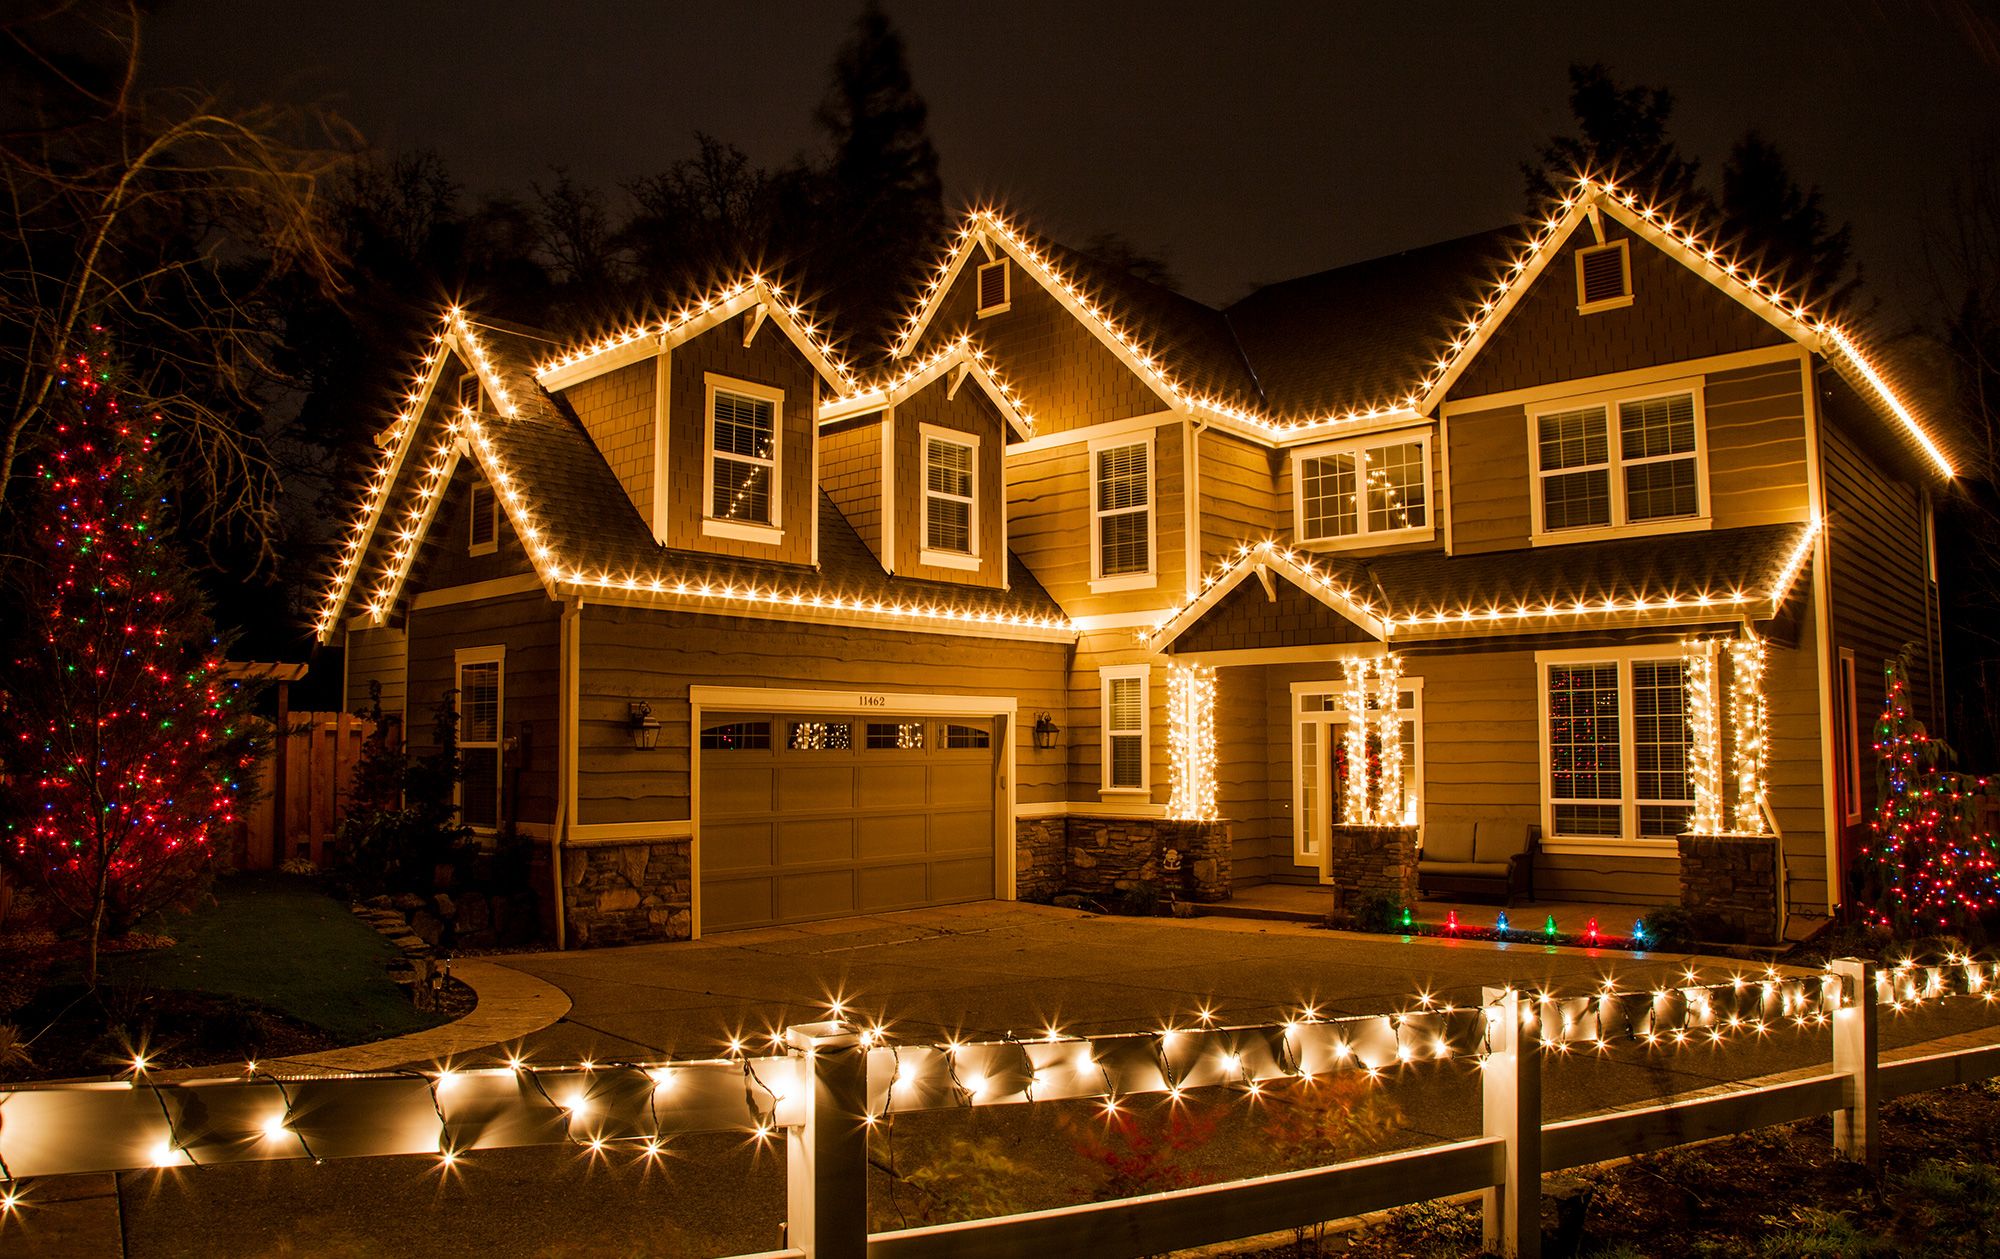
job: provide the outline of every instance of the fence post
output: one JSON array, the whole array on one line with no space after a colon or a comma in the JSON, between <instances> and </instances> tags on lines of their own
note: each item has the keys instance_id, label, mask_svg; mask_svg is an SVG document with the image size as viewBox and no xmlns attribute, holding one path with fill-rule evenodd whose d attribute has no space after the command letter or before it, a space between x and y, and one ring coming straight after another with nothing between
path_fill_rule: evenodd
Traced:
<instances>
[{"instance_id":1,"label":"fence post","mask_svg":"<svg viewBox=\"0 0 2000 1259\"><path fill-rule=\"evenodd\" d=\"M1513 989L1484 988L1482 1017L1487 1020L1487 1056L1482 1074L1484 1136L1504 1140L1502 1183L1483 1192L1483 1248L1511 1259L1538 1259L1540 1252L1541 1125L1541 1056L1539 1031L1522 1026L1522 996Z\"/></svg>"},{"instance_id":2,"label":"fence post","mask_svg":"<svg viewBox=\"0 0 2000 1259\"><path fill-rule=\"evenodd\" d=\"M1840 1004L1832 1014L1834 1069L1847 1077L1843 1090L1847 1107L1834 1115L1834 1142L1841 1155L1875 1170L1879 1166L1880 1151L1876 1136L1878 1042L1879 1014L1876 1000L1874 963L1859 958L1833 959L1828 968L1839 980Z\"/></svg>"},{"instance_id":3,"label":"fence post","mask_svg":"<svg viewBox=\"0 0 2000 1259\"><path fill-rule=\"evenodd\" d=\"M865 1259L868 1231L867 1073L867 1056L853 1027L836 1021L787 1027L786 1044L799 1056L799 1123L787 1128L787 1245L814 1259Z\"/></svg>"}]
</instances>

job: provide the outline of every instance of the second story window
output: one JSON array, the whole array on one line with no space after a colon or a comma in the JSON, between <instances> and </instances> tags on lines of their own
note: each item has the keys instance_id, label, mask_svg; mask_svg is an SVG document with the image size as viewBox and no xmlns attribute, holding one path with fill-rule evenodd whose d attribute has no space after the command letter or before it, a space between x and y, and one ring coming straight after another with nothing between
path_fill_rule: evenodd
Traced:
<instances>
[{"instance_id":1,"label":"second story window","mask_svg":"<svg viewBox=\"0 0 2000 1259\"><path fill-rule=\"evenodd\" d=\"M1568 401L1531 415L1531 437L1536 468L1535 521L1537 534L1699 520L1705 511L1704 468L1698 397L1692 389L1649 397Z\"/></svg>"},{"instance_id":2,"label":"second story window","mask_svg":"<svg viewBox=\"0 0 2000 1259\"><path fill-rule=\"evenodd\" d=\"M780 454L783 394L779 390L711 375L707 376L708 402L706 445L706 531L734 536L739 532L729 526L744 526L743 536L759 536L780 525Z\"/></svg>"},{"instance_id":3,"label":"second story window","mask_svg":"<svg viewBox=\"0 0 2000 1259\"><path fill-rule=\"evenodd\" d=\"M1302 542L1337 542L1366 545L1430 535L1429 492L1429 439L1400 437L1372 442L1319 447L1301 453L1295 460L1296 534Z\"/></svg>"},{"instance_id":4,"label":"second story window","mask_svg":"<svg viewBox=\"0 0 2000 1259\"><path fill-rule=\"evenodd\" d=\"M952 567L976 567L978 546L976 495L978 442L976 436L925 426L920 430L924 454L923 538L922 563Z\"/></svg>"},{"instance_id":5,"label":"second story window","mask_svg":"<svg viewBox=\"0 0 2000 1259\"><path fill-rule=\"evenodd\" d=\"M1092 446L1092 514L1095 590L1130 589L1153 584L1153 497L1151 491L1151 437L1135 441L1113 438Z\"/></svg>"}]
</instances>

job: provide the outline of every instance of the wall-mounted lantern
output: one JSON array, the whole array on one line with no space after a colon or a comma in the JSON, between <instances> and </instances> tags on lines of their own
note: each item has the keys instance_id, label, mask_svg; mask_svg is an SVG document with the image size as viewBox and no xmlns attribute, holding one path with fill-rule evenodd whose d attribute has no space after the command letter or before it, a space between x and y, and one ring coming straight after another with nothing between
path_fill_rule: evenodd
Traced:
<instances>
[{"instance_id":1,"label":"wall-mounted lantern","mask_svg":"<svg viewBox=\"0 0 2000 1259\"><path fill-rule=\"evenodd\" d=\"M629 728L635 748L642 751L653 750L658 746L661 722L652 715L652 707L649 702L635 701L629 704Z\"/></svg>"},{"instance_id":2,"label":"wall-mounted lantern","mask_svg":"<svg viewBox=\"0 0 2000 1259\"><path fill-rule=\"evenodd\" d=\"M1054 748L1061 729L1054 722L1050 714L1046 711L1038 714L1032 729L1034 744L1037 749L1046 750Z\"/></svg>"}]
</instances>

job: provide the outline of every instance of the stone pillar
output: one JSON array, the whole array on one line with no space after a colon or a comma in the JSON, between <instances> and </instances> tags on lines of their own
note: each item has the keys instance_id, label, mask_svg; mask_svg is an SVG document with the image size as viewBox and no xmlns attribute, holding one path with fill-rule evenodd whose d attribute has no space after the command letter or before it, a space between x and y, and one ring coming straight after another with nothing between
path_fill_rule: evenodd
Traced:
<instances>
[{"instance_id":1,"label":"stone pillar","mask_svg":"<svg viewBox=\"0 0 2000 1259\"><path fill-rule=\"evenodd\" d=\"M1774 835L1684 834L1678 837L1681 906L1694 918L1698 933L1717 941L1775 945L1781 938L1783 925L1779 918L1778 838Z\"/></svg>"},{"instance_id":2,"label":"stone pillar","mask_svg":"<svg viewBox=\"0 0 2000 1259\"><path fill-rule=\"evenodd\" d=\"M1350 908L1363 897L1373 894L1385 895L1405 906L1414 905L1418 896L1417 867L1418 829L1411 826L1331 825L1325 867L1334 885L1336 907Z\"/></svg>"}]
</instances>

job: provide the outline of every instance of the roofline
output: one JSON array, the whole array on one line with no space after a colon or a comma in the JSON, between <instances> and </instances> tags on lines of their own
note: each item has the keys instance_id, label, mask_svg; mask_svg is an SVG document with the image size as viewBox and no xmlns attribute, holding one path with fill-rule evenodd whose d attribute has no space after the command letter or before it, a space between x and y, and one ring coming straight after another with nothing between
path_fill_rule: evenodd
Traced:
<instances>
[{"instance_id":1,"label":"roofline","mask_svg":"<svg viewBox=\"0 0 2000 1259\"><path fill-rule=\"evenodd\" d=\"M1385 644L1390 628L1367 601L1355 601L1351 587L1339 584L1311 564L1299 558L1297 552L1272 538L1253 544L1239 544L1237 556L1205 578L1201 594L1177 608L1149 630L1138 632L1140 642L1154 652L1163 652L1233 590L1254 574L1269 582L1263 575L1275 571L1319 602Z\"/></svg>"},{"instance_id":2,"label":"roofline","mask_svg":"<svg viewBox=\"0 0 2000 1259\"><path fill-rule=\"evenodd\" d=\"M993 372L983 351L963 336L903 372L822 402L818 410L818 422L823 425L892 406L928 387L947 371L957 367L958 375L951 387L953 395L966 378L974 381L999 410L1017 436L1026 441L1035 436L1035 418L1022 409L1020 398Z\"/></svg>"}]
</instances>

